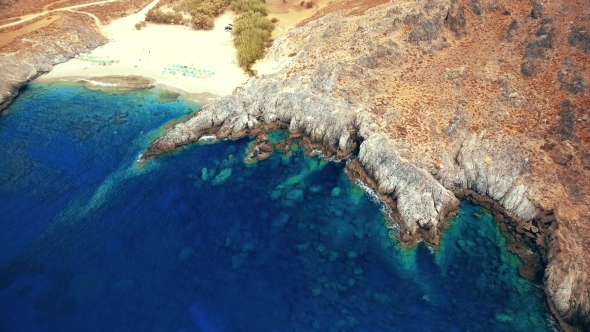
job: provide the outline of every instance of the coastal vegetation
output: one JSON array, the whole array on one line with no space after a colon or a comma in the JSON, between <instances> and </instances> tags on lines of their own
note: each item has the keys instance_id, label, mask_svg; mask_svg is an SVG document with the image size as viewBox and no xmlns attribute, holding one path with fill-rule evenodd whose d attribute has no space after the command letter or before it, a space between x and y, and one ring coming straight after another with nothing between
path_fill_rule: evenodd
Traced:
<instances>
[{"instance_id":1,"label":"coastal vegetation","mask_svg":"<svg viewBox=\"0 0 590 332\"><path fill-rule=\"evenodd\" d=\"M237 11L242 13L241 17L237 20L233 29L234 41L238 54L238 62L249 74L253 75L254 73L251 69L251 65L257 60L263 57L267 46L271 38L271 33L274 28L273 22L266 17L267 13L266 5L264 0L236 0L232 2L232 8Z\"/></svg>"},{"instance_id":2,"label":"coastal vegetation","mask_svg":"<svg viewBox=\"0 0 590 332\"><path fill-rule=\"evenodd\" d=\"M175 7L179 10L190 14L193 18L197 15L205 15L211 18L213 18L223 13L225 9L229 4L229 0L183 0Z\"/></svg>"},{"instance_id":3,"label":"coastal vegetation","mask_svg":"<svg viewBox=\"0 0 590 332\"><path fill-rule=\"evenodd\" d=\"M266 4L264 0L235 0L231 2L233 10L240 13L253 12L257 12L262 14L266 16L268 12L267 9Z\"/></svg>"},{"instance_id":4,"label":"coastal vegetation","mask_svg":"<svg viewBox=\"0 0 590 332\"><path fill-rule=\"evenodd\" d=\"M140 30L147 25L146 21L141 21L135 24L135 28L138 30Z\"/></svg>"},{"instance_id":5,"label":"coastal vegetation","mask_svg":"<svg viewBox=\"0 0 590 332\"><path fill-rule=\"evenodd\" d=\"M268 10L265 0L162 0L156 6L148 11L146 15L146 20L154 23L191 25L195 30L208 30L214 28L214 18L223 13L228 6L240 15L232 29L234 37L234 43L237 49L239 65L250 74L255 74L250 68L254 62L263 57L267 47L271 45L271 33L278 18L267 19ZM135 24L138 31L142 26Z\"/></svg>"},{"instance_id":6,"label":"coastal vegetation","mask_svg":"<svg viewBox=\"0 0 590 332\"><path fill-rule=\"evenodd\" d=\"M195 29L201 29L206 30L214 28L214 18L223 13L226 8L230 3L229 0L182 0L178 2L164 0L159 2L157 6L149 10L146 14L146 21L150 21L155 23L172 24L190 24ZM163 9L164 5L168 7L166 11ZM190 15L190 18L186 18L184 14Z\"/></svg>"},{"instance_id":7,"label":"coastal vegetation","mask_svg":"<svg viewBox=\"0 0 590 332\"><path fill-rule=\"evenodd\" d=\"M151 8L146 14L146 21L157 23L170 24L180 24L185 19L181 13L173 12L167 13L158 8Z\"/></svg>"},{"instance_id":8,"label":"coastal vegetation","mask_svg":"<svg viewBox=\"0 0 590 332\"><path fill-rule=\"evenodd\" d=\"M193 28L197 30L201 29L204 30L208 30L213 28L214 26L214 21L212 17L200 12L199 13L195 13L193 16L192 23Z\"/></svg>"}]
</instances>

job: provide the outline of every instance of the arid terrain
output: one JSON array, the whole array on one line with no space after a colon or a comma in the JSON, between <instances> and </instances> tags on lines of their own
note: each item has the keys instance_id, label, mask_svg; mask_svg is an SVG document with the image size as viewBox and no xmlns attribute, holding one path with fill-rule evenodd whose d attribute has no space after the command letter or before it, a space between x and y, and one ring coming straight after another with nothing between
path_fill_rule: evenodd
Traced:
<instances>
[{"instance_id":1,"label":"arid terrain","mask_svg":"<svg viewBox=\"0 0 590 332\"><path fill-rule=\"evenodd\" d=\"M36 0L15 1L7 0L0 3L0 28L6 24L16 22L18 18L21 22L39 15L45 16L51 12L74 11L80 11L93 14L100 18L101 22L105 24L116 18L123 17L134 13L145 7L151 1L143 0L61 0L35 1Z\"/></svg>"},{"instance_id":2,"label":"arid terrain","mask_svg":"<svg viewBox=\"0 0 590 332\"><path fill-rule=\"evenodd\" d=\"M233 95L219 98L187 121L173 126L146 151L146 158L166 153L214 133L220 138L258 137L257 156L284 147L285 141L272 147L263 132L281 126L308 148L347 161L347 174L368 184L392 209L391 223L400 226L400 241L410 245L422 240L436 247L449 217L455 212L460 198L471 199L491 209L509 237L509 245L525 262L520 274L544 286L549 304L565 330L590 330L590 264L587 253L590 248L590 96L588 91L590 55L590 5L589 1L535 2L511 2L504 0L357 1L319 2L309 9L297 8L298 3L269 0L270 15L279 19L272 46L256 67L259 73ZM75 9L86 13L75 13L64 10L48 12L23 23L0 29L0 71L9 73L11 85L0 78L0 109L14 98L20 86L55 64L108 41L95 32L97 16L100 23L141 7L139 3L111 11L119 2ZM12 8L10 12L24 16L35 12ZM12 15L6 15L0 26L11 23ZM16 54L29 54L25 64Z\"/></svg>"}]
</instances>

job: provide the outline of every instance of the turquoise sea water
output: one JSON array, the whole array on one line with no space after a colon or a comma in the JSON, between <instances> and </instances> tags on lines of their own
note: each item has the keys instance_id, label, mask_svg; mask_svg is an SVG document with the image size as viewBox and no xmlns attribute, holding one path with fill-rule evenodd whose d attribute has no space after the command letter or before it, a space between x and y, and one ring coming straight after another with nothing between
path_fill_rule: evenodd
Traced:
<instances>
[{"instance_id":1,"label":"turquoise sea water","mask_svg":"<svg viewBox=\"0 0 590 332\"><path fill-rule=\"evenodd\" d=\"M460 213L443 237L441 247L434 253L423 245L403 250L393 237L395 231L387 228L379 205L343 175L343 164L307 158L296 144L289 153L275 153L269 160L246 166L242 160L249 140L193 146L139 166L135 161L163 124L197 109L195 105L160 97L157 92L109 94L71 85L34 84L28 87L0 119L0 331L553 331L540 290L518 276L519 259L507 251L503 240L490 215L473 205L463 202Z\"/></svg>"}]
</instances>

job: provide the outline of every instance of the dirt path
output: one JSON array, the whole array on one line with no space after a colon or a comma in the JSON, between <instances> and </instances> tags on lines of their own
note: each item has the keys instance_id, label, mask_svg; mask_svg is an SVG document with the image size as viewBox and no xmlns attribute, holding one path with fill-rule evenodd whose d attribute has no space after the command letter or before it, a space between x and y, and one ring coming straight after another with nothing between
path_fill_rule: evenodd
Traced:
<instances>
[{"instance_id":1,"label":"dirt path","mask_svg":"<svg viewBox=\"0 0 590 332\"><path fill-rule=\"evenodd\" d=\"M49 11L49 8L54 5L60 3L68 1L69 0L60 0L44 5L42 8L42 12L46 12Z\"/></svg>"},{"instance_id":2,"label":"dirt path","mask_svg":"<svg viewBox=\"0 0 590 332\"><path fill-rule=\"evenodd\" d=\"M8 27L32 20L40 16L45 15L52 12L59 11L64 11L81 8L101 4L114 2L118 0L103 0L101 1L84 4L70 6L62 8L55 9L39 13L21 16L19 21L14 22L10 23L0 26L0 28ZM93 15L88 13L84 13L94 16L93 18L98 19ZM57 3L55 2L46 6L52 5ZM57 1L60 2L62 1Z\"/></svg>"},{"instance_id":3,"label":"dirt path","mask_svg":"<svg viewBox=\"0 0 590 332\"><path fill-rule=\"evenodd\" d=\"M70 10L65 10L71 12L84 14L90 16L95 22L95 23L99 29L102 25L102 23L99 18L95 15L91 13L82 11Z\"/></svg>"},{"instance_id":4,"label":"dirt path","mask_svg":"<svg viewBox=\"0 0 590 332\"><path fill-rule=\"evenodd\" d=\"M47 18L49 19L42 20L26 26L20 29L0 34L0 48L8 44L18 37L47 26L52 23L60 19L62 17L59 15L54 15Z\"/></svg>"}]
</instances>

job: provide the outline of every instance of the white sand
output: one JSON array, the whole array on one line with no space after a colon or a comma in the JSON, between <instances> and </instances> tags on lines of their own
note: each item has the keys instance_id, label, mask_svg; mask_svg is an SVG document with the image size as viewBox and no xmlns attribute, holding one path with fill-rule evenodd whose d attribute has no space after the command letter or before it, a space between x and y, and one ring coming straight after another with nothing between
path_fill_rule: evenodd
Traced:
<instances>
[{"instance_id":1,"label":"white sand","mask_svg":"<svg viewBox=\"0 0 590 332\"><path fill-rule=\"evenodd\" d=\"M107 60L120 60L116 64L103 66L76 59L54 66L50 72L40 77L37 81L52 81L75 77L83 78L113 75L136 75L154 79L156 85L170 86L191 93L202 93L207 92L221 96L231 94L236 87L246 82L248 77L237 64L237 52L233 44L231 33L223 31L226 25L233 22L234 12L227 12L215 19L215 29L208 31L196 31L189 27L147 23L147 27L138 30L134 27L135 23L144 20L146 11L156 4L157 0L136 14L116 20L100 29L103 34L112 41L90 52L91 56ZM215 73L207 78L184 76L179 72L176 76L164 71L167 65L191 66Z\"/></svg>"}]
</instances>

